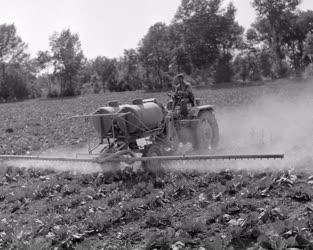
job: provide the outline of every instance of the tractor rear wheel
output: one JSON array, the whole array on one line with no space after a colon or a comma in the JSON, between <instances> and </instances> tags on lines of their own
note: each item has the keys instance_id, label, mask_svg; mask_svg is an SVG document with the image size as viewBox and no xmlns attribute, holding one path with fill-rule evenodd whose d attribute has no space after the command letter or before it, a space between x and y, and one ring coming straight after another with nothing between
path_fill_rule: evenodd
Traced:
<instances>
[{"instance_id":1,"label":"tractor rear wheel","mask_svg":"<svg viewBox=\"0 0 313 250\"><path fill-rule=\"evenodd\" d=\"M201 111L198 116L199 123L198 123L194 132L194 137L193 148L196 150L201 150L216 149L218 145L219 141L219 130L217 122L214 114L213 111L205 110L206 111Z\"/></svg>"},{"instance_id":2,"label":"tractor rear wheel","mask_svg":"<svg viewBox=\"0 0 313 250\"><path fill-rule=\"evenodd\" d=\"M142 166L144 170L145 171L155 173L162 172L163 170L161 166L161 162L159 161L153 160L150 160L142 162ZM162 146L161 146L157 144L151 144L147 146L146 147L142 156L145 157L149 157L162 156L163 154Z\"/></svg>"}]
</instances>

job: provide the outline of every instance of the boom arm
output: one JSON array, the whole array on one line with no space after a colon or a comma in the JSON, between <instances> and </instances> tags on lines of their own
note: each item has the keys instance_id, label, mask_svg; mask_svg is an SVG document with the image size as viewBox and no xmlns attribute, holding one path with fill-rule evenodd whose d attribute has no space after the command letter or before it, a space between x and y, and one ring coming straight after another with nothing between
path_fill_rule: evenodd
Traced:
<instances>
[{"instance_id":1,"label":"boom arm","mask_svg":"<svg viewBox=\"0 0 313 250\"><path fill-rule=\"evenodd\" d=\"M114 154L108 157L101 157L101 163L106 162L120 162L122 161L130 163L136 162L155 161L177 161L206 160L244 160L255 159L253 160L260 159L283 159L285 154L259 154L237 155L188 155L166 156L142 157L122 158L120 152L114 157ZM56 161L79 162L94 162L99 163L99 158L81 158L59 157L52 157L21 155L0 155L0 160L31 160L52 161Z\"/></svg>"}]
</instances>

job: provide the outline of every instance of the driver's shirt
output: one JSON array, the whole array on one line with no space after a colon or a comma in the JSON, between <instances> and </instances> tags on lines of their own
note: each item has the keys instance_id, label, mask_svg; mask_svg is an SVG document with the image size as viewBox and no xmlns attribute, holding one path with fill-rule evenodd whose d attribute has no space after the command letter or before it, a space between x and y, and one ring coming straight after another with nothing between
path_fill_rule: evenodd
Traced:
<instances>
[{"instance_id":1,"label":"driver's shirt","mask_svg":"<svg viewBox=\"0 0 313 250\"><path fill-rule=\"evenodd\" d=\"M187 94L188 92L192 92L192 88L190 83L189 82L185 82L184 80L184 84L180 84L176 85L175 90L176 92L181 91L185 92Z\"/></svg>"},{"instance_id":2,"label":"driver's shirt","mask_svg":"<svg viewBox=\"0 0 313 250\"><path fill-rule=\"evenodd\" d=\"M192 91L192 88L190 83L184 81L184 84L180 84L176 85L175 90L175 92L181 91L188 100L189 98L190 104L191 102L193 106L194 104L194 95Z\"/></svg>"}]
</instances>

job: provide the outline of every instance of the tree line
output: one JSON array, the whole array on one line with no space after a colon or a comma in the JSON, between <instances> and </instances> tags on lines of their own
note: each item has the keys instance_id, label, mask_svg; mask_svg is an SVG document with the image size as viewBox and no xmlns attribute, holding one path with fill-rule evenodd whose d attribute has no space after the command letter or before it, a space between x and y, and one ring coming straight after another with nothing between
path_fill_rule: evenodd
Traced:
<instances>
[{"instance_id":1,"label":"tree line","mask_svg":"<svg viewBox=\"0 0 313 250\"><path fill-rule=\"evenodd\" d=\"M306 70L310 72L313 55L313 10L303 11L299 9L300 0L252 0L251 3L257 14L256 19L249 29L245 30L235 19L236 9L231 2L224 8L221 0L182 0L172 21L169 25L159 22L151 26L136 48L123 51L123 56L113 59L101 56L91 59L86 58L82 50L79 35L68 29L53 33L50 38L50 49L46 51L39 51L35 57L31 58L27 51L27 45L18 35L14 24L0 24L0 100L7 100L37 97L44 94L50 97L65 96L73 96L85 93L97 93L107 91L121 91L143 89L151 91L166 90L172 86L173 77L178 73L184 72L193 84L202 85L210 83L216 85L237 82L244 83L266 79L274 79L286 77L292 75L301 76Z\"/></svg>"}]
</instances>

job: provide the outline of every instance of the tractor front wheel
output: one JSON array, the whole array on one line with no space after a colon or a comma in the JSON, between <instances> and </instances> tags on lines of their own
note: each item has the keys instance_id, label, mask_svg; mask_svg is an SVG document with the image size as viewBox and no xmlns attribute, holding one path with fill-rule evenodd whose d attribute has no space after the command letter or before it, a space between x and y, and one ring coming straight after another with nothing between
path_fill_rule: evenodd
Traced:
<instances>
[{"instance_id":1,"label":"tractor front wheel","mask_svg":"<svg viewBox=\"0 0 313 250\"><path fill-rule=\"evenodd\" d=\"M142 162L142 166L144 170L145 171L155 173L162 172L161 162L156 160L150 160ZM162 147L159 145L155 144L151 144L147 146L146 147L142 156L145 157L149 157L162 156L163 154Z\"/></svg>"},{"instance_id":2,"label":"tractor front wheel","mask_svg":"<svg viewBox=\"0 0 313 250\"><path fill-rule=\"evenodd\" d=\"M201 150L216 149L218 145L219 141L219 130L217 122L214 114L213 111L206 110L200 112L198 118L199 122L196 127L195 132L194 138L193 147L196 150Z\"/></svg>"}]
</instances>

